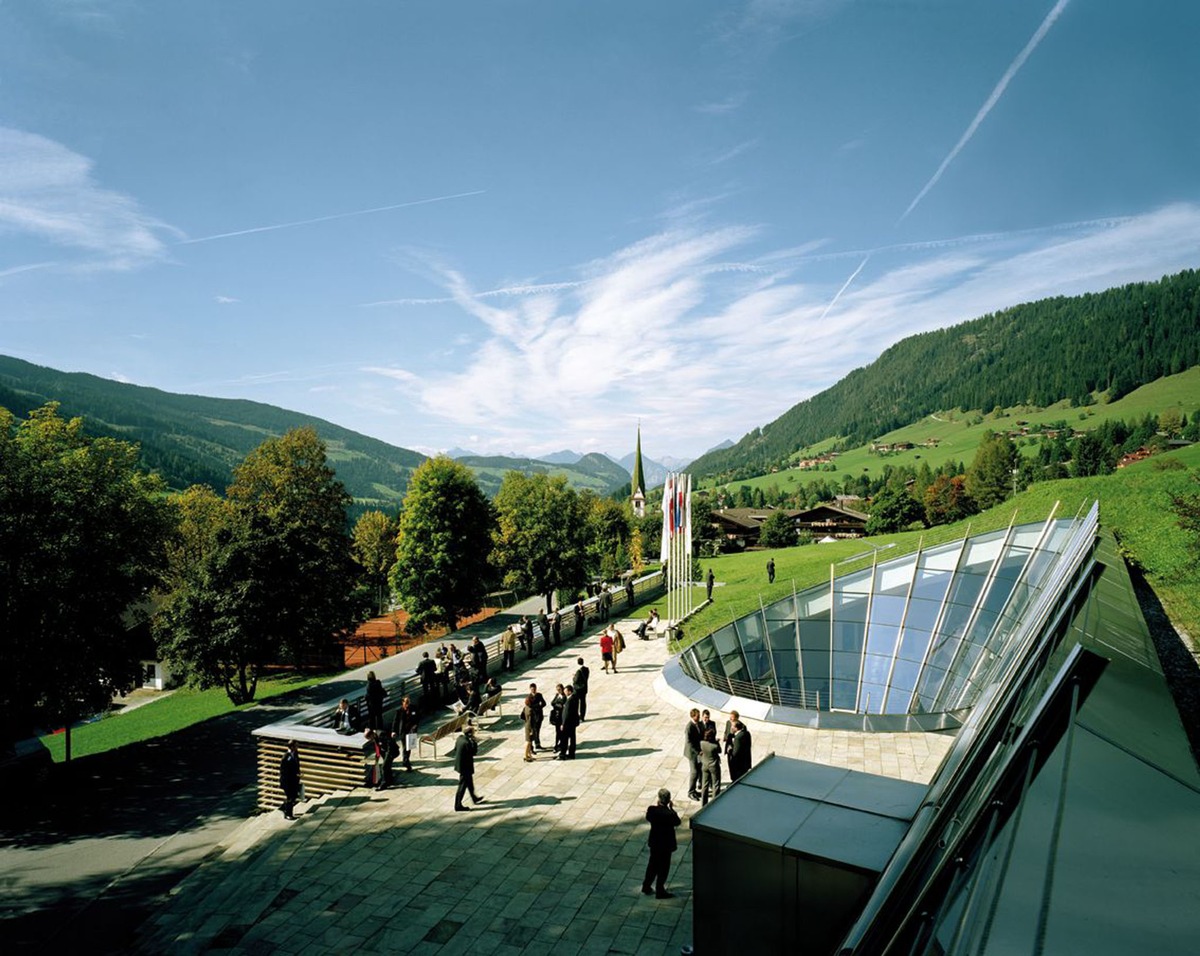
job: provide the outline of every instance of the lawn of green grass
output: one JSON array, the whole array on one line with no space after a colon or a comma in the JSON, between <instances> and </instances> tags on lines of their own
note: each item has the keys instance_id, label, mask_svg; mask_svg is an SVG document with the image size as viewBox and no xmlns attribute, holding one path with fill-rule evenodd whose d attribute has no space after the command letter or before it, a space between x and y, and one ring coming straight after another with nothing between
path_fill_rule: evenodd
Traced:
<instances>
[{"instance_id":1,"label":"lawn of green grass","mask_svg":"<svg viewBox=\"0 0 1200 956\"><path fill-rule=\"evenodd\" d=\"M222 687L203 691L181 688L158 700L142 705L127 713L115 712L94 722L73 728L71 734L73 759L165 735L238 709L230 700ZM258 686L256 702L310 686L326 679L329 675L297 677L293 676L261 680ZM65 760L65 734L51 734L41 738L56 763ZM242 707L254 707L252 702Z\"/></svg>"},{"instance_id":2,"label":"lawn of green grass","mask_svg":"<svg viewBox=\"0 0 1200 956\"><path fill-rule=\"evenodd\" d=\"M831 569L838 576L871 563L873 549L879 548L880 562L918 549L1007 526L1014 518L1017 523L1044 521L1057 503L1057 516L1074 516L1099 499L1101 526L1115 533L1126 558L1141 568L1175 624L1193 636L1200 636L1200 561L1171 509L1171 493L1200 493L1200 485L1194 478L1200 465L1200 446L1195 445L1164 455L1156 456L1106 476L1038 483L1014 498L966 521L929 529L826 544L725 555L700 562L703 576L711 565L717 582L713 604L696 613L685 627L685 645L792 592L830 580ZM776 581L768 587L765 566L769 557L776 561ZM1183 468L1163 468L1167 461L1178 461ZM704 600L702 587L694 595L697 605Z\"/></svg>"}]
</instances>

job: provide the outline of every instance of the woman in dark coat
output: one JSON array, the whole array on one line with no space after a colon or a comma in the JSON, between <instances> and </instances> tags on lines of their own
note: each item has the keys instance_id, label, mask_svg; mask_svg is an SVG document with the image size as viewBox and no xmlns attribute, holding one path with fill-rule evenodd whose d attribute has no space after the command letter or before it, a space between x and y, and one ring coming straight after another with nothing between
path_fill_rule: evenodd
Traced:
<instances>
[{"instance_id":1,"label":"woman in dark coat","mask_svg":"<svg viewBox=\"0 0 1200 956\"><path fill-rule=\"evenodd\" d=\"M368 714L368 728L377 731L384 729L383 710L385 691L383 684L376 677L374 671L370 671L367 676L366 699Z\"/></svg>"},{"instance_id":2,"label":"woman in dark coat","mask_svg":"<svg viewBox=\"0 0 1200 956\"><path fill-rule=\"evenodd\" d=\"M291 820L295 819L293 812L299 794L301 782L301 776L297 745L295 741L291 739L288 743L288 748L280 762L280 787L284 795L281 811L286 819Z\"/></svg>"}]
</instances>

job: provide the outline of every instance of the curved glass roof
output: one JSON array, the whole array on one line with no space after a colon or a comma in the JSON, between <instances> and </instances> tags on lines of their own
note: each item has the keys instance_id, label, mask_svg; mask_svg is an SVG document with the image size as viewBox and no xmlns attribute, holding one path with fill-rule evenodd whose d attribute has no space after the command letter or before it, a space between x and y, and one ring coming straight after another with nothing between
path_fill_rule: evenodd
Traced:
<instances>
[{"instance_id":1,"label":"curved glass roof","mask_svg":"<svg viewBox=\"0 0 1200 956\"><path fill-rule=\"evenodd\" d=\"M1095 508L1087 517L1073 520L1048 518L1044 523L1018 525L926 549L851 573L777 601L706 636L681 654L678 663L684 674L703 685L737 698L803 711L887 717L958 713L973 706L995 664L1012 642L1031 606L1042 596L1058 597L1080 566L1079 538L1095 539Z\"/></svg>"}]
</instances>

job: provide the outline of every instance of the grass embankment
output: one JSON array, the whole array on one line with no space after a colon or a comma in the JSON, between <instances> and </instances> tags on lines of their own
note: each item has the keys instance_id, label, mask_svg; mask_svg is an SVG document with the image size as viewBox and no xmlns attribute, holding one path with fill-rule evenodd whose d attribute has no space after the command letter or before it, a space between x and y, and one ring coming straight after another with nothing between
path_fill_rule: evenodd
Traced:
<instances>
[{"instance_id":1,"label":"grass embankment","mask_svg":"<svg viewBox=\"0 0 1200 956\"><path fill-rule=\"evenodd\" d=\"M1200 445L1151 458L1106 476L1039 483L1007 502L966 521L925 530L826 544L726 555L701 562L703 574L711 566L720 586L714 589L714 603L696 614L685 628L685 644L792 592L828 581L832 569L837 576L871 563L872 549L893 546L878 552L881 562L917 549L1006 526L1015 518L1017 523L1044 521L1057 501L1059 517L1070 517L1099 499L1101 526L1115 533L1127 559L1141 568L1175 625L1194 637L1200 637L1200 565L1172 509L1170 495L1200 493L1194 470L1200 466ZM776 583L768 587L765 565L773 557L776 567ZM703 588L696 590L696 604L703 601Z\"/></svg>"},{"instance_id":2,"label":"grass embankment","mask_svg":"<svg viewBox=\"0 0 1200 956\"><path fill-rule=\"evenodd\" d=\"M223 689L217 688L201 691L181 688L157 700L140 706L126 713L114 712L94 722L71 728L72 759L118 748L130 744L166 735L201 722L240 709L231 702ZM253 707L255 703L310 686L325 679L329 675L297 677L293 676L261 680L258 687L255 701L240 708ZM65 760L65 734L60 733L41 737L56 763Z\"/></svg>"}]
</instances>

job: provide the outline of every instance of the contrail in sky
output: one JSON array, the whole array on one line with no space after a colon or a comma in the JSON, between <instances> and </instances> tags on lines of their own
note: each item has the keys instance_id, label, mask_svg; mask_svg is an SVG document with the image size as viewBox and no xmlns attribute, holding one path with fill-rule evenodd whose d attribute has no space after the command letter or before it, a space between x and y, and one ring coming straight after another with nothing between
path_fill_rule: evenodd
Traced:
<instances>
[{"instance_id":1,"label":"contrail in sky","mask_svg":"<svg viewBox=\"0 0 1200 956\"><path fill-rule=\"evenodd\" d=\"M377 213L484 194L486 189L465 192L354 211L330 215L292 222L270 225L179 241L177 245L194 244L216 240L319 223L352 217Z\"/></svg>"},{"instance_id":2,"label":"contrail in sky","mask_svg":"<svg viewBox=\"0 0 1200 956\"><path fill-rule=\"evenodd\" d=\"M844 293L860 273L870 259L869 252L863 259L857 268L850 276L838 291L822 313L821 320L824 320L829 313L834 307Z\"/></svg>"},{"instance_id":3,"label":"contrail in sky","mask_svg":"<svg viewBox=\"0 0 1200 956\"><path fill-rule=\"evenodd\" d=\"M1014 77L1043 39L1071 0L1058 0L1031 38L1009 66L966 130L935 172L895 223L899 226L938 182L946 170L971 139L984 120L997 103ZM825 318L865 266L870 257L869 252L858 267L838 291L820 317Z\"/></svg>"},{"instance_id":4,"label":"contrail in sky","mask_svg":"<svg viewBox=\"0 0 1200 956\"><path fill-rule=\"evenodd\" d=\"M959 140L930 179L912 201L897 222L897 226L909 215L936 184L951 163L968 143L984 120L997 103L1016 74L1043 39L1068 4L1070 0L1058 0L1027 44L1012 62L970 124Z\"/></svg>"}]
</instances>

